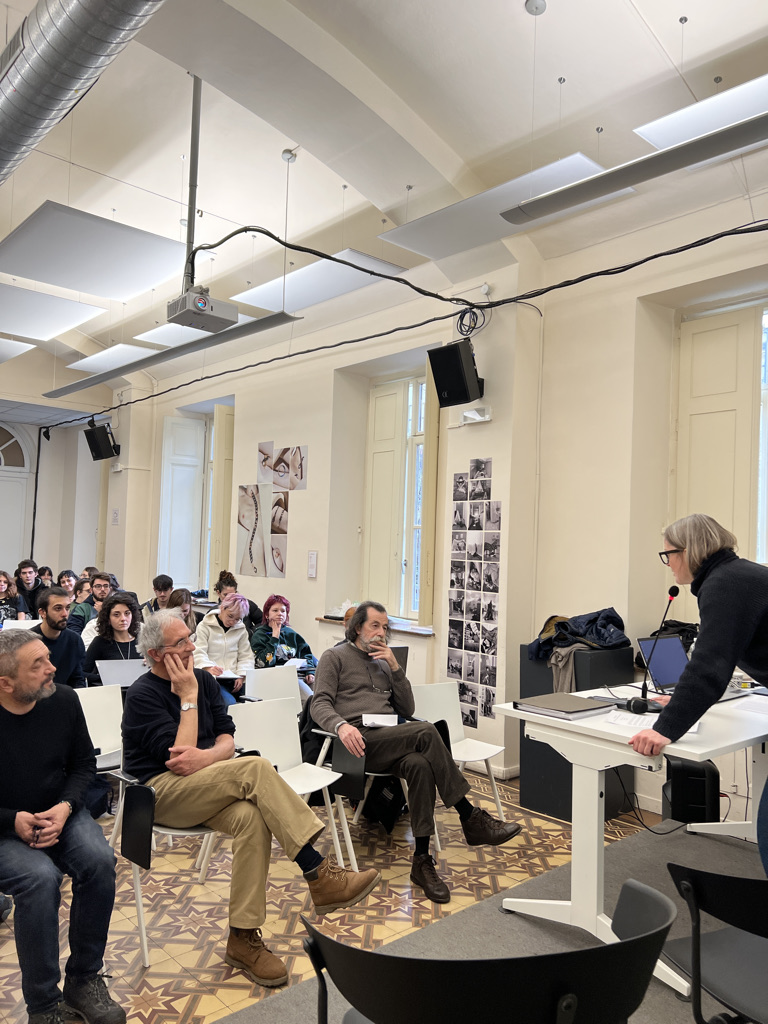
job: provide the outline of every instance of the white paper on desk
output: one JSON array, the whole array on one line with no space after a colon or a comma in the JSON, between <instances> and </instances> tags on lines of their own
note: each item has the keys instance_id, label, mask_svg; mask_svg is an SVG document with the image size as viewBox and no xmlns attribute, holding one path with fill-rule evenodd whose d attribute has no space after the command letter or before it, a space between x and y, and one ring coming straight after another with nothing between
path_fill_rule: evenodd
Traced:
<instances>
[{"instance_id":1,"label":"white paper on desk","mask_svg":"<svg viewBox=\"0 0 768 1024\"><path fill-rule=\"evenodd\" d=\"M226 670L221 672L217 678L221 680L233 680L239 678L236 673L235 673L230 670Z\"/></svg>"},{"instance_id":2,"label":"white paper on desk","mask_svg":"<svg viewBox=\"0 0 768 1024\"><path fill-rule=\"evenodd\" d=\"M659 715L648 715L644 714L638 715L624 711L616 710L609 713L603 720L613 724L639 731L640 729L647 728L654 729ZM700 725L697 721L688 731L688 733L697 733Z\"/></svg>"},{"instance_id":3,"label":"white paper on desk","mask_svg":"<svg viewBox=\"0 0 768 1024\"><path fill-rule=\"evenodd\" d=\"M736 706L740 710L752 713L756 713L764 715L768 715L768 699L764 696L747 696L740 699Z\"/></svg>"},{"instance_id":4,"label":"white paper on desk","mask_svg":"<svg viewBox=\"0 0 768 1024\"><path fill-rule=\"evenodd\" d=\"M303 658L293 658L281 664L285 667L294 667L298 669L306 667L307 663L307 660Z\"/></svg>"},{"instance_id":5,"label":"white paper on desk","mask_svg":"<svg viewBox=\"0 0 768 1024\"><path fill-rule=\"evenodd\" d=\"M395 714L364 714L362 717L362 723L364 727L391 727L398 725L398 716Z\"/></svg>"}]
</instances>

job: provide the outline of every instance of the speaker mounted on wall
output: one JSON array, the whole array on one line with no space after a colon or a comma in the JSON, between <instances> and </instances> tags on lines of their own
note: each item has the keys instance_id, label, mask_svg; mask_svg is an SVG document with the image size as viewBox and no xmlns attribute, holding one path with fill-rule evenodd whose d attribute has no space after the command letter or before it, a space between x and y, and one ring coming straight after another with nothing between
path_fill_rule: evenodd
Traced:
<instances>
[{"instance_id":1,"label":"speaker mounted on wall","mask_svg":"<svg viewBox=\"0 0 768 1024\"><path fill-rule=\"evenodd\" d=\"M110 424L85 428L84 433L93 460L98 461L110 459L120 454L120 445L116 444Z\"/></svg>"},{"instance_id":2,"label":"speaker mounted on wall","mask_svg":"<svg viewBox=\"0 0 768 1024\"><path fill-rule=\"evenodd\" d=\"M440 408L466 404L484 396L484 379L478 376L473 347L469 338L463 338L444 346L428 350L428 355Z\"/></svg>"}]
</instances>

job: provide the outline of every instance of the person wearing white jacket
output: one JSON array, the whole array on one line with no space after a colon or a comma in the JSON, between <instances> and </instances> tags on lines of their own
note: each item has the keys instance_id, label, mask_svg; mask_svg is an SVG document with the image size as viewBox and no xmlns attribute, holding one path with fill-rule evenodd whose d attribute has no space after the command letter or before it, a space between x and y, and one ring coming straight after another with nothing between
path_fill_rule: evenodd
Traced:
<instances>
[{"instance_id":1,"label":"person wearing white jacket","mask_svg":"<svg viewBox=\"0 0 768 1024\"><path fill-rule=\"evenodd\" d=\"M254 667L254 656L250 646L248 634L242 620L248 609L248 600L242 595L234 593L226 595L218 609L207 613L197 627L195 637L194 667L204 669L217 678L225 672L232 672L238 677L234 680L227 680L227 685L219 683L225 702L232 705L235 701L234 695L243 687L245 670Z\"/></svg>"}]
</instances>

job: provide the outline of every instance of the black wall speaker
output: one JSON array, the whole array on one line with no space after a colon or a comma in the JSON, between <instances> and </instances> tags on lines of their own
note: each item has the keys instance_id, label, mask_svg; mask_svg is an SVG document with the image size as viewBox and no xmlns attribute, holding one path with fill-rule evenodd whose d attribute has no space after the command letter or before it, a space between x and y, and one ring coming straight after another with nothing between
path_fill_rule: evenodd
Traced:
<instances>
[{"instance_id":1,"label":"black wall speaker","mask_svg":"<svg viewBox=\"0 0 768 1024\"><path fill-rule=\"evenodd\" d=\"M84 433L93 461L108 460L120 454L120 446L116 444L110 425L100 425L84 429Z\"/></svg>"},{"instance_id":2,"label":"black wall speaker","mask_svg":"<svg viewBox=\"0 0 768 1024\"><path fill-rule=\"evenodd\" d=\"M467 337L459 341L442 347L429 350L428 355L439 402L441 408L469 403L484 396L484 380L478 376L471 342Z\"/></svg>"}]
</instances>

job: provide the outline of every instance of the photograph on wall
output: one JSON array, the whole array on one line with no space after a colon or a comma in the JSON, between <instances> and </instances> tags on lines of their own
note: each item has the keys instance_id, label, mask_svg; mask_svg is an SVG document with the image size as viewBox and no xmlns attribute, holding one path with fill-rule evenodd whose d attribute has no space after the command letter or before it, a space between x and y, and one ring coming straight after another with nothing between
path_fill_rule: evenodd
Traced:
<instances>
[{"instance_id":1,"label":"photograph on wall","mask_svg":"<svg viewBox=\"0 0 768 1024\"><path fill-rule=\"evenodd\" d=\"M483 591L492 592L498 592L499 588L499 564L491 562L483 562L482 585Z\"/></svg>"},{"instance_id":2,"label":"photograph on wall","mask_svg":"<svg viewBox=\"0 0 768 1024\"><path fill-rule=\"evenodd\" d=\"M479 655L476 653L464 653L464 664L463 681L467 684L477 684L479 673ZM459 698L463 700L467 698Z\"/></svg>"},{"instance_id":3,"label":"photograph on wall","mask_svg":"<svg viewBox=\"0 0 768 1024\"><path fill-rule=\"evenodd\" d=\"M461 652L449 650L447 657L447 674L449 678L461 680L462 674L462 656Z\"/></svg>"},{"instance_id":4,"label":"photograph on wall","mask_svg":"<svg viewBox=\"0 0 768 1024\"><path fill-rule=\"evenodd\" d=\"M469 591L465 592L464 607L464 619L476 622L481 622L481 594Z\"/></svg>"},{"instance_id":5,"label":"photograph on wall","mask_svg":"<svg viewBox=\"0 0 768 1024\"><path fill-rule=\"evenodd\" d=\"M491 480L485 480L477 479L471 481L469 487L469 497L470 501L475 500L481 501L491 499Z\"/></svg>"},{"instance_id":6,"label":"photograph on wall","mask_svg":"<svg viewBox=\"0 0 768 1024\"><path fill-rule=\"evenodd\" d=\"M470 460L470 475L471 479L488 478L490 479L492 475L492 459L474 459Z\"/></svg>"},{"instance_id":7,"label":"photograph on wall","mask_svg":"<svg viewBox=\"0 0 768 1024\"><path fill-rule=\"evenodd\" d=\"M462 724L466 727L477 729L477 719L478 711L477 707L473 707L466 705L460 705L462 720Z\"/></svg>"},{"instance_id":8,"label":"photograph on wall","mask_svg":"<svg viewBox=\"0 0 768 1024\"><path fill-rule=\"evenodd\" d=\"M272 442L258 442L258 476L259 482L270 483L277 489L289 491L307 489L307 446L281 447Z\"/></svg>"},{"instance_id":9,"label":"photograph on wall","mask_svg":"<svg viewBox=\"0 0 768 1024\"><path fill-rule=\"evenodd\" d=\"M464 589L465 585L466 569L466 562L462 561L451 561L450 572L450 587L453 589Z\"/></svg>"},{"instance_id":10,"label":"photograph on wall","mask_svg":"<svg viewBox=\"0 0 768 1024\"><path fill-rule=\"evenodd\" d=\"M462 650L463 646L463 635L464 625L463 620L455 619L449 619L448 632L448 645L451 648Z\"/></svg>"},{"instance_id":11,"label":"photograph on wall","mask_svg":"<svg viewBox=\"0 0 768 1024\"><path fill-rule=\"evenodd\" d=\"M287 548L287 537L283 535L272 534L270 538L269 556L267 563L267 577L285 578L285 571Z\"/></svg>"},{"instance_id":12,"label":"photograph on wall","mask_svg":"<svg viewBox=\"0 0 768 1024\"><path fill-rule=\"evenodd\" d=\"M500 534L495 532L490 533L486 532L484 536L484 540L483 557L485 561L499 561L500 549Z\"/></svg>"},{"instance_id":13,"label":"photograph on wall","mask_svg":"<svg viewBox=\"0 0 768 1024\"><path fill-rule=\"evenodd\" d=\"M501 526L501 501L490 501L485 504L485 529L488 531L498 531Z\"/></svg>"},{"instance_id":14,"label":"photograph on wall","mask_svg":"<svg viewBox=\"0 0 768 1024\"><path fill-rule=\"evenodd\" d=\"M451 552L453 558L466 558L466 531L457 531L452 533Z\"/></svg>"},{"instance_id":15,"label":"photograph on wall","mask_svg":"<svg viewBox=\"0 0 768 1024\"><path fill-rule=\"evenodd\" d=\"M269 542L268 523L262 510L271 508L272 490L271 485L257 484L249 484L238 486L238 519L236 557L239 573L248 576L267 576L266 553Z\"/></svg>"},{"instance_id":16,"label":"photograph on wall","mask_svg":"<svg viewBox=\"0 0 768 1024\"><path fill-rule=\"evenodd\" d=\"M483 556L484 536L482 533L473 533L467 532L467 558L482 560Z\"/></svg>"},{"instance_id":17,"label":"photograph on wall","mask_svg":"<svg viewBox=\"0 0 768 1024\"><path fill-rule=\"evenodd\" d=\"M482 599L482 621L488 623L494 623L498 621L498 595L494 593L484 593Z\"/></svg>"},{"instance_id":18,"label":"photograph on wall","mask_svg":"<svg viewBox=\"0 0 768 1024\"><path fill-rule=\"evenodd\" d=\"M274 442L259 442L258 448L257 483L272 484L273 480L273 473L272 469Z\"/></svg>"},{"instance_id":19,"label":"photograph on wall","mask_svg":"<svg viewBox=\"0 0 768 1024\"><path fill-rule=\"evenodd\" d=\"M277 534L284 535L288 533L288 504L290 496L288 492L274 489L272 499L271 519L270 530L271 534Z\"/></svg>"},{"instance_id":20,"label":"photograph on wall","mask_svg":"<svg viewBox=\"0 0 768 1024\"><path fill-rule=\"evenodd\" d=\"M496 655L498 652L498 627L489 627L483 624L482 629L482 636L480 648L482 653L488 655Z\"/></svg>"},{"instance_id":21,"label":"photograph on wall","mask_svg":"<svg viewBox=\"0 0 768 1024\"><path fill-rule=\"evenodd\" d=\"M454 507L452 525L452 530L467 530L467 506L466 502L455 502Z\"/></svg>"},{"instance_id":22,"label":"photograph on wall","mask_svg":"<svg viewBox=\"0 0 768 1024\"><path fill-rule=\"evenodd\" d=\"M478 687L477 683L470 683L463 680L459 683L459 699L461 703L477 706L478 702ZM469 655L465 654L465 661Z\"/></svg>"},{"instance_id":23,"label":"photograph on wall","mask_svg":"<svg viewBox=\"0 0 768 1024\"><path fill-rule=\"evenodd\" d=\"M480 648L481 631L479 626L475 621L465 621L464 628L464 649L467 651L479 652Z\"/></svg>"},{"instance_id":24,"label":"photograph on wall","mask_svg":"<svg viewBox=\"0 0 768 1024\"><path fill-rule=\"evenodd\" d=\"M459 618L463 620L464 616L465 591L450 591L448 597L448 610L449 618Z\"/></svg>"},{"instance_id":25,"label":"photograph on wall","mask_svg":"<svg viewBox=\"0 0 768 1024\"><path fill-rule=\"evenodd\" d=\"M495 714L493 710L493 706L496 702L496 689L490 687L480 686L480 700L479 711L481 717L495 719Z\"/></svg>"},{"instance_id":26,"label":"photograph on wall","mask_svg":"<svg viewBox=\"0 0 768 1024\"><path fill-rule=\"evenodd\" d=\"M496 688L496 656L481 655L481 664L480 683L486 686Z\"/></svg>"},{"instance_id":27,"label":"photograph on wall","mask_svg":"<svg viewBox=\"0 0 768 1024\"><path fill-rule=\"evenodd\" d=\"M483 563L479 561L469 561L466 582L466 589L478 591L482 589L482 567Z\"/></svg>"},{"instance_id":28,"label":"photograph on wall","mask_svg":"<svg viewBox=\"0 0 768 1024\"><path fill-rule=\"evenodd\" d=\"M456 502L465 501L468 496L468 488L467 473L454 474L453 481L453 500Z\"/></svg>"},{"instance_id":29,"label":"photograph on wall","mask_svg":"<svg viewBox=\"0 0 768 1024\"><path fill-rule=\"evenodd\" d=\"M471 502L469 505L469 512L468 529L474 531L479 531L483 529L484 511L484 502Z\"/></svg>"}]
</instances>

